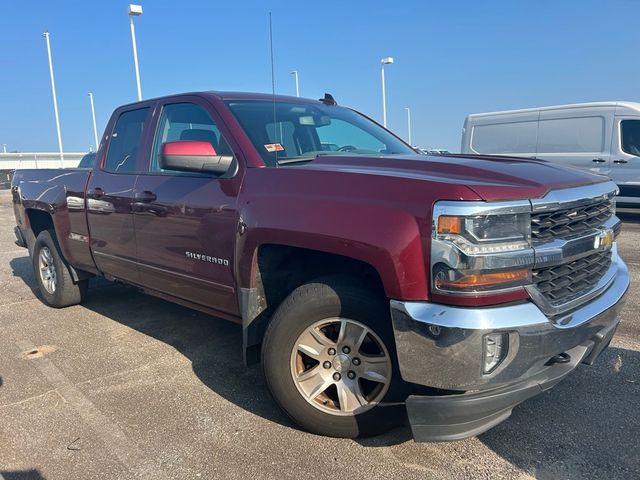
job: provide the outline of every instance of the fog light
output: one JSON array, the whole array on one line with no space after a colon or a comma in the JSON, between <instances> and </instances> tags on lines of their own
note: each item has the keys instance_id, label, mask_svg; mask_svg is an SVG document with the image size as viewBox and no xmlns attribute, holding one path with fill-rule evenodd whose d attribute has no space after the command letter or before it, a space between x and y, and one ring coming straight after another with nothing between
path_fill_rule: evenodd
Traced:
<instances>
[{"instance_id":1,"label":"fog light","mask_svg":"<svg viewBox=\"0 0 640 480\"><path fill-rule=\"evenodd\" d=\"M502 361L506 356L508 349L508 333L491 333L484 336L484 349L483 353L484 358L483 373L487 374L492 372Z\"/></svg>"}]
</instances>

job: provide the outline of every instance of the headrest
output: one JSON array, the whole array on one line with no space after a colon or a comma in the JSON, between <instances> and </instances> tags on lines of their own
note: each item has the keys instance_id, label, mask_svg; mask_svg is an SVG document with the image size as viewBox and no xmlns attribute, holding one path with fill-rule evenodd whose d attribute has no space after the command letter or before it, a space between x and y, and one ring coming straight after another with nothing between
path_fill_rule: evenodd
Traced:
<instances>
[{"instance_id":1,"label":"headrest","mask_svg":"<svg viewBox=\"0 0 640 480\"><path fill-rule=\"evenodd\" d=\"M210 130L200 129L189 129L183 131L180 136L180 140L193 140L208 141L213 146L214 150L218 151L218 139L216 133Z\"/></svg>"}]
</instances>

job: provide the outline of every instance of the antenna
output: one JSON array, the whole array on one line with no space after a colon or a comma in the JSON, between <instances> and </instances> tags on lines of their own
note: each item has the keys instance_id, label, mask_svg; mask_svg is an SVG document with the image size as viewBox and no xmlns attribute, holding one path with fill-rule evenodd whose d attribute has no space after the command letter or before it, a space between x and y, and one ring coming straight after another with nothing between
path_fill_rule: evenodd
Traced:
<instances>
[{"instance_id":1,"label":"antenna","mask_svg":"<svg viewBox=\"0 0 640 480\"><path fill-rule=\"evenodd\" d=\"M276 127L277 123L276 116L276 110L275 87L274 58L273 49L273 40L272 17L272 12L269 12L269 30L270 52L271 71L272 91L273 106L274 128L274 136L276 133ZM275 167L278 168L278 151L279 150L275 149Z\"/></svg>"}]
</instances>

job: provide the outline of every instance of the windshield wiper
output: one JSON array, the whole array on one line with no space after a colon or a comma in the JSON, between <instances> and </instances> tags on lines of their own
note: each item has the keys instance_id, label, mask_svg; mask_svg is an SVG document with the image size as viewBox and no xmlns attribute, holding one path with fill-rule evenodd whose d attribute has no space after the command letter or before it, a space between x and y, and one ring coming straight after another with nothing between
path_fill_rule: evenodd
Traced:
<instances>
[{"instance_id":1,"label":"windshield wiper","mask_svg":"<svg viewBox=\"0 0 640 480\"><path fill-rule=\"evenodd\" d=\"M340 156L357 155L360 153L349 151L345 152L331 151L317 151L313 152L308 152L303 156L278 160L278 165L294 163L299 163L311 161L316 159L322 156Z\"/></svg>"},{"instance_id":2,"label":"windshield wiper","mask_svg":"<svg viewBox=\"0 0 640 480\"><path fill-rule=\"evenodd\" d=\"M283 159L281 159L277 161L278 165L283 165L287 164L300 163L312 161L318 157L318 155L312 155L314 156L299 157Z\"/></svg>"}]
</instances>

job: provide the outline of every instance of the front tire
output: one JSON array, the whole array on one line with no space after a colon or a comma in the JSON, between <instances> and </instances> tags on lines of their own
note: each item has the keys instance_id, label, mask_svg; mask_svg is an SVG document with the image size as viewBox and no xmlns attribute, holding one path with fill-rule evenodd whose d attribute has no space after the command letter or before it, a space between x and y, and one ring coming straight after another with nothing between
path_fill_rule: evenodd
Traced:
<instances>
[{"instance_id":1,"label":"front tire","mask_svg":"<svg viewBox=\"0 0 640 480\"><path fill-rule=\"evenodd\" d=\"M84 280L74 283L68 266L61 253L60 248L53 230L45 230L40 233L36 239L34 246L32 259L35 276L44 301L50 306L57 308L61 308L81 303L85 298L88 287L88 280Z\"/></svg>"},{"instance_id":2,"label":"front tire","mask_svg":"<svg viewBox=\"0 0 640 480\"><path fill-rule=\"evenodd\" d=\"M279 306L270 322L263 342L262 363L266 382L277 403L296 423L312 433L336 437L352 438L379 434L397 425L404 417L404 401L406 397L406 385L401 379L398 371L388 304L383 294L376 295L369 289L346 277L327 277L298 287Z\"/></svg>"}]
</instances>

